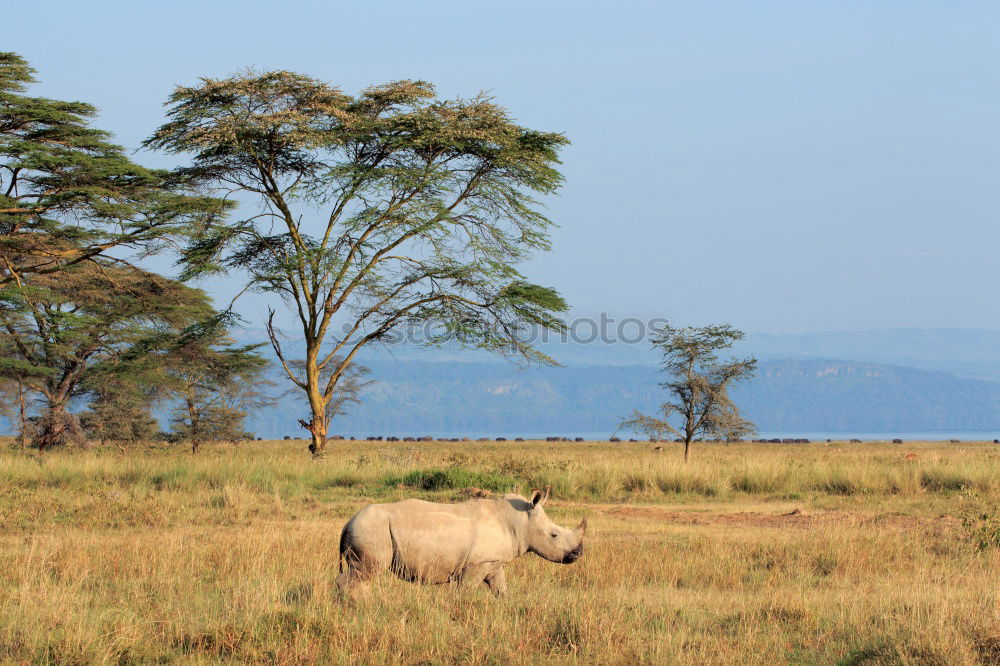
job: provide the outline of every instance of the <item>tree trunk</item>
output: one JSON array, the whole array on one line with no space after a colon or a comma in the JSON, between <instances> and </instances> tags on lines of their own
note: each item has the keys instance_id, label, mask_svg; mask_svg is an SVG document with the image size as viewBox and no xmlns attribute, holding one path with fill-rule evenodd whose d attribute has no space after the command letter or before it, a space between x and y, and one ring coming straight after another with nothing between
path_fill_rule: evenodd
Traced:
<instances>
[{"instance_id":1,"label":"tree trunk","mask_svg":"<svg viewBox=\"0 0 1000 666\"><path fill-rule=\"evenodd\" d=\"M318 366L318 345L312 345L307 349L306 368L306 388L310 406L311 418L309 422L300 419L300 424L310 433L311 439L309 450L314 456L318 457L324 455L327 438L326 402L320 388L320 376Z\"/></svg>"},{"instance_id":2,"label":"tree trunk","mask_svg":"<svg viewBox=\"0 0 1000 666\"><path fill-rule=\"evenodd\" d=\"M686 437L684 444L684 461L686 464L689 460L689 454L691 441L690 437Z\"/></svg>"},{"instance_id":3,"label":"tree trunk","mask_svg":"<svg viewBox=\"0 0 1000 666\"><path fill-rule=\"evenodd\" d=\"M77 442L85 442L83 434L75 415L66 411L64 401L50 403L46 414L42 418L40 425L40 430L36 438L37 447L41 451L60 445Z\"/></svg>"},{"instance_id":4,"label":"tree trunk","mask_svg":"<svg viewBox=\"0 0 1000 666\"><path fill-rule=\"evenodd\" d=\"M311 441L309 449L316 457L324 455L327 438L327 427L324 418L310 430L311 434Z\"/></svg>"},{"instance_id":5,"label":"tree trunk","mask_svg":"<svg viewBox=\"0 0 1000 666\"><path fill-rule=\"evenodd\" d=\"M310 439L309 450L314 456L319 457L324 454L327 437L327 425L325 419L325 415L322 410L318 414L313 406L311 420L307 422L301 419L299 421L300 425L310 433Z\"/></svg>"},{"instance_id":6,"label":"tree trunk","mask_svg":"<svg viewBox=\"0 0 1000 666\"><path fill-rule=\"evenodd\" d=\"M186 406L191 426L190 434L191 440L192 454L196 454L200 446L200 421L197 407L189 390Z\"/></svg>"},{"instance_id":7,"label":"tree trunk","mask_svg":"<svg viewBox=\"0 0 1000 666\"><path fill-rule=\"evenodd\" d=\"M19 443L22 449L27 446L26 425L27 421L26 412L26 392L22 383L19 380L18 385L19 417Z\"/></svg>"}]
</instances>

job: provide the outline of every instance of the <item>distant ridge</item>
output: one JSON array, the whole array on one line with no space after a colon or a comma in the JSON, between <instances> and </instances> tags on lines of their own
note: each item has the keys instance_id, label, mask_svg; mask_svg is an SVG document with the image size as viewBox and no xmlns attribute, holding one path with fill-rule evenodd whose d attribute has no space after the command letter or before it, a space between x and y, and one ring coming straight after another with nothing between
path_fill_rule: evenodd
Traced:
<instances>
[{"instance_id":1,"label":"distant ridge","mask_svg":"<svg viewBox=\"0 0 1000 666\"><path fill-rule=\"evenodd\" d=\"M810 359L833 358L889 364L949 372L959 376L979 379L1000 380L1000 331L973 329L909 329L828 332L796 334L752 334L739 346L739 351L753 354L762 359Z\"/></svg>"},{"instance_id":2,"label":"distant ridge","mask_svg":"<svg viewBox=\"0 0 1000 666\"><path fill-rule=\"evenodd\" d=\"M1000 430L1000 337L1000 333L988 329L900 329L784 334L751 333L733 352L754 355L761 360L759 377L733 391L742 409L766 432L822 431L871 432L947 430ZM656 354L643 344L589 344L550 342L541 347L566 367L517 369L486 353L457 350L429 350L403 345L376 351L366 360L377 382L352 413L338 420L335 430L407 432L421 430L444 432L612 431L620 418L635 408L652 411L662 399ZM258 416L259 429L266 435L296 434L297 405L293 402Z\"/></svg>"},{"instance_id":3,"label":"distant ridge","mask_svg":"<svg viewBox=\"0 0 1000 666\"><path fill-rule=\"evenodd\" d=\"M807 360L830 359L896 365L951 373L961 377L1000 381L1000 331L977 329L936 329L902 328L896 329L802 333L792 334L750 333L733 351L740 355L751 354L762 360ZM538 346L566 366L601 365L655 365L659 359L646 343L564 342L553 340ZM430 350L415 346L396 345L365 351L365 358L370 360L449 361L468 363L503 363L502 358L472 350L438 349ZM246 328L233 332L243 342L267 342L267 335L263 329ZM291 351L296 345L293 335L286 344Z\"/></svg>"},{"instance_id":4,"label":"distant ridge","mask_svg":"<svg viewBox=\"0 0 1000 666\"><path fill-rule=\"evenodd\" d=\"M997 431L1000 438L1000 380L1000 344L1000 332L962 329L897 329L893 330L790 334L751 334L734 352L755 355L761 360L758 377L733 391L739 406L765 432L838 432ZM654 410L663 398L656 356L646 345L570 344L550 343L543 348L564 364L561 368L533 367L524 370L485 353L465 350L431 350L405 345L376 350L363 360L376 382L362 397L364 402L333 423L333 431L348 435L404 433L537 433L610 432L631 409ZM253 414L248 426L263 437L301 436L297 420L305 414L299 395L284 397L279 405ZM233 332L240 342L261 342L267 339L262 330L242 329ZM288 381L274 368L275 393L284 392ZM291 338L286 347L294 356L296 344Z\"/></svg>"},{"instance_id":5,"label":"distant ridge","mask_svg":"<svg viewBox=\"0 0 1000 666\"><path fill-rule=\"evenodd\" d=\"M777 431L812 430L848 431L939 430L977 430L1000 429L1000 382L961 378L945 372L929 371L902 366L837 360L782 360L761 362L757 380L736 389L733 393L748 415L760 423L761 429Z\"/></svg>"},{"instance_id":6,"label":"distant ridge","mask_svg":"<svg viewBox=\"0 0 1000 666\"><path fill-rule=\"evenodd\" d=\"M519 369L494 363L375 361L369 363L377 383L366 392L363 403L335 422L332 430L357 436L398 433L451 433L494 432L498 435L516 432L610 432L631 409L654 410L663 397L658 371L652 366L599 366ZM758 377L733 391L740 408L764 431L781 432L851 431L874 432L944 430L1000 430L1000 383L962 378L946 373L891 365L838 360L769 360L761 362ZM254 418L251 427L264 437L297 436L301 405L294 397Z\"/></svg>"}]
</instances>

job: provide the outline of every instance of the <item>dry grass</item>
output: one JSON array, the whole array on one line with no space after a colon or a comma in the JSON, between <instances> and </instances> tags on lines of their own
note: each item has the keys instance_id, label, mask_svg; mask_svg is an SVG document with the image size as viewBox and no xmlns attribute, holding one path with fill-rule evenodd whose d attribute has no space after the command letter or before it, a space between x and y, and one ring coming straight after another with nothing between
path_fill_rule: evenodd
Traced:
<instances>
[{"instance_id":1,"label":"dry grass","mask_svg":"<svg viewBox=\"0 0 1000 666\"><path fill-rule=\"evenodd\" d=\"M1000 547L980 523L986 546L971 537L967 516L991 515L1000 502L1000 447L990 444L832 445L702 445L686 468L675 450L655 454L649 445L593 443L336 443L325 461L310 461L301 442L210 448L195 457L180 450L58 452L42 457L7 448L0 454L0 656L7 663L699 663L1000 664ZM384 577L357 606L339 599L333 586L339 530L345 518L366 503L412 496L453 499L463 485L524 489L550 482L556 493L549 513L565 525L589 515L588 554L576 565L559 566L528 555L509 566L510 595L498 603L482 588L419 587Z\"/></svg>"}]
</instances>

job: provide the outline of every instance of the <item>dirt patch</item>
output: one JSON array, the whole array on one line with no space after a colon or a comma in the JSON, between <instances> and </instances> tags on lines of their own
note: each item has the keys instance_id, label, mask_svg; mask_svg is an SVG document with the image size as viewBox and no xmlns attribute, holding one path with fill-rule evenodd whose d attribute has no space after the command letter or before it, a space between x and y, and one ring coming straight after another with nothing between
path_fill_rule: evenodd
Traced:
<instances>
[{"instance_id":1,"label":"dirt patch","mask_svg":"<svg viewBox=\"0 0 1000 666\"><path fill-rule=\"evenodd\" d=\"M602 507L598 511L616 518L654 520L679 524L702 525L723 525L767 527L809 527L828 522L840 522L844 518L832 512L825 512L807 515L803 512L778 513L748 512L722 513L675 511L653 507L632 506Z\"/></svg>"},{"instance_id":2,"label":"dirt patch","mask_svg":"<svg viewBox=\"0 0 1000 666\"><path fill-rule=\"evenodd\" d=\"M492 498L497 496L493 492L473 486L474 487L467 487L460 490L455 494L456 498L460 500L482 498Z\"/></svg>"},{"instance_id":3,"label":"dirt patch","mask_svg":"<svg viewBox=\"0 0 1000 666\"><path fill-rule=\"evenodd\" d=\"M960 526L960 521L953 516L945 515L935 518L924 518L895 513L870 514L841 511L825 511L807 512L797 508L788 512L747 512L719 513L696 511L679 511L651 506L627 505L602 505L578 505L613 518L649 520L688 525L712 525L772 528L796 528L805 529L834 524L843 525L886 527L909 529L921 529L937 532L952 530Z\"/></svg>"}]
</instances>

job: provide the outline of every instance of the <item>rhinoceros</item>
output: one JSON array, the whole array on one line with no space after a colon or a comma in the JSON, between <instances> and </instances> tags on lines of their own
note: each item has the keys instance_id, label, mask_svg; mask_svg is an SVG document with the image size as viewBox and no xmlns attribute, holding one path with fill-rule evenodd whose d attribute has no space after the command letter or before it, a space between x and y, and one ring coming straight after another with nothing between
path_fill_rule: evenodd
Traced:
<instances>
[{"instance_id":1,"label":"rhinoceros","mask_svg":"<svg viewBox=\"0 0 1000 666\"><path fill-rule=\"evenodd\" d=\"M340 544L340 574L336 580L339 589L353 597L364 591L372 577L387 570L408 581L428 584L484 582L496 596L506 594L504 564L530 551L550 561L565 564L575 562L583 555L583 539L587 526L585 518L576 529L561 528L546 516L543 507L550 494L547 489L532 491L530 499L514 494L488 499L475 499L456 504L437 503L413 499L393 503L368 505L353 516L342 529Z\"/></svg>"}]
</instances>

